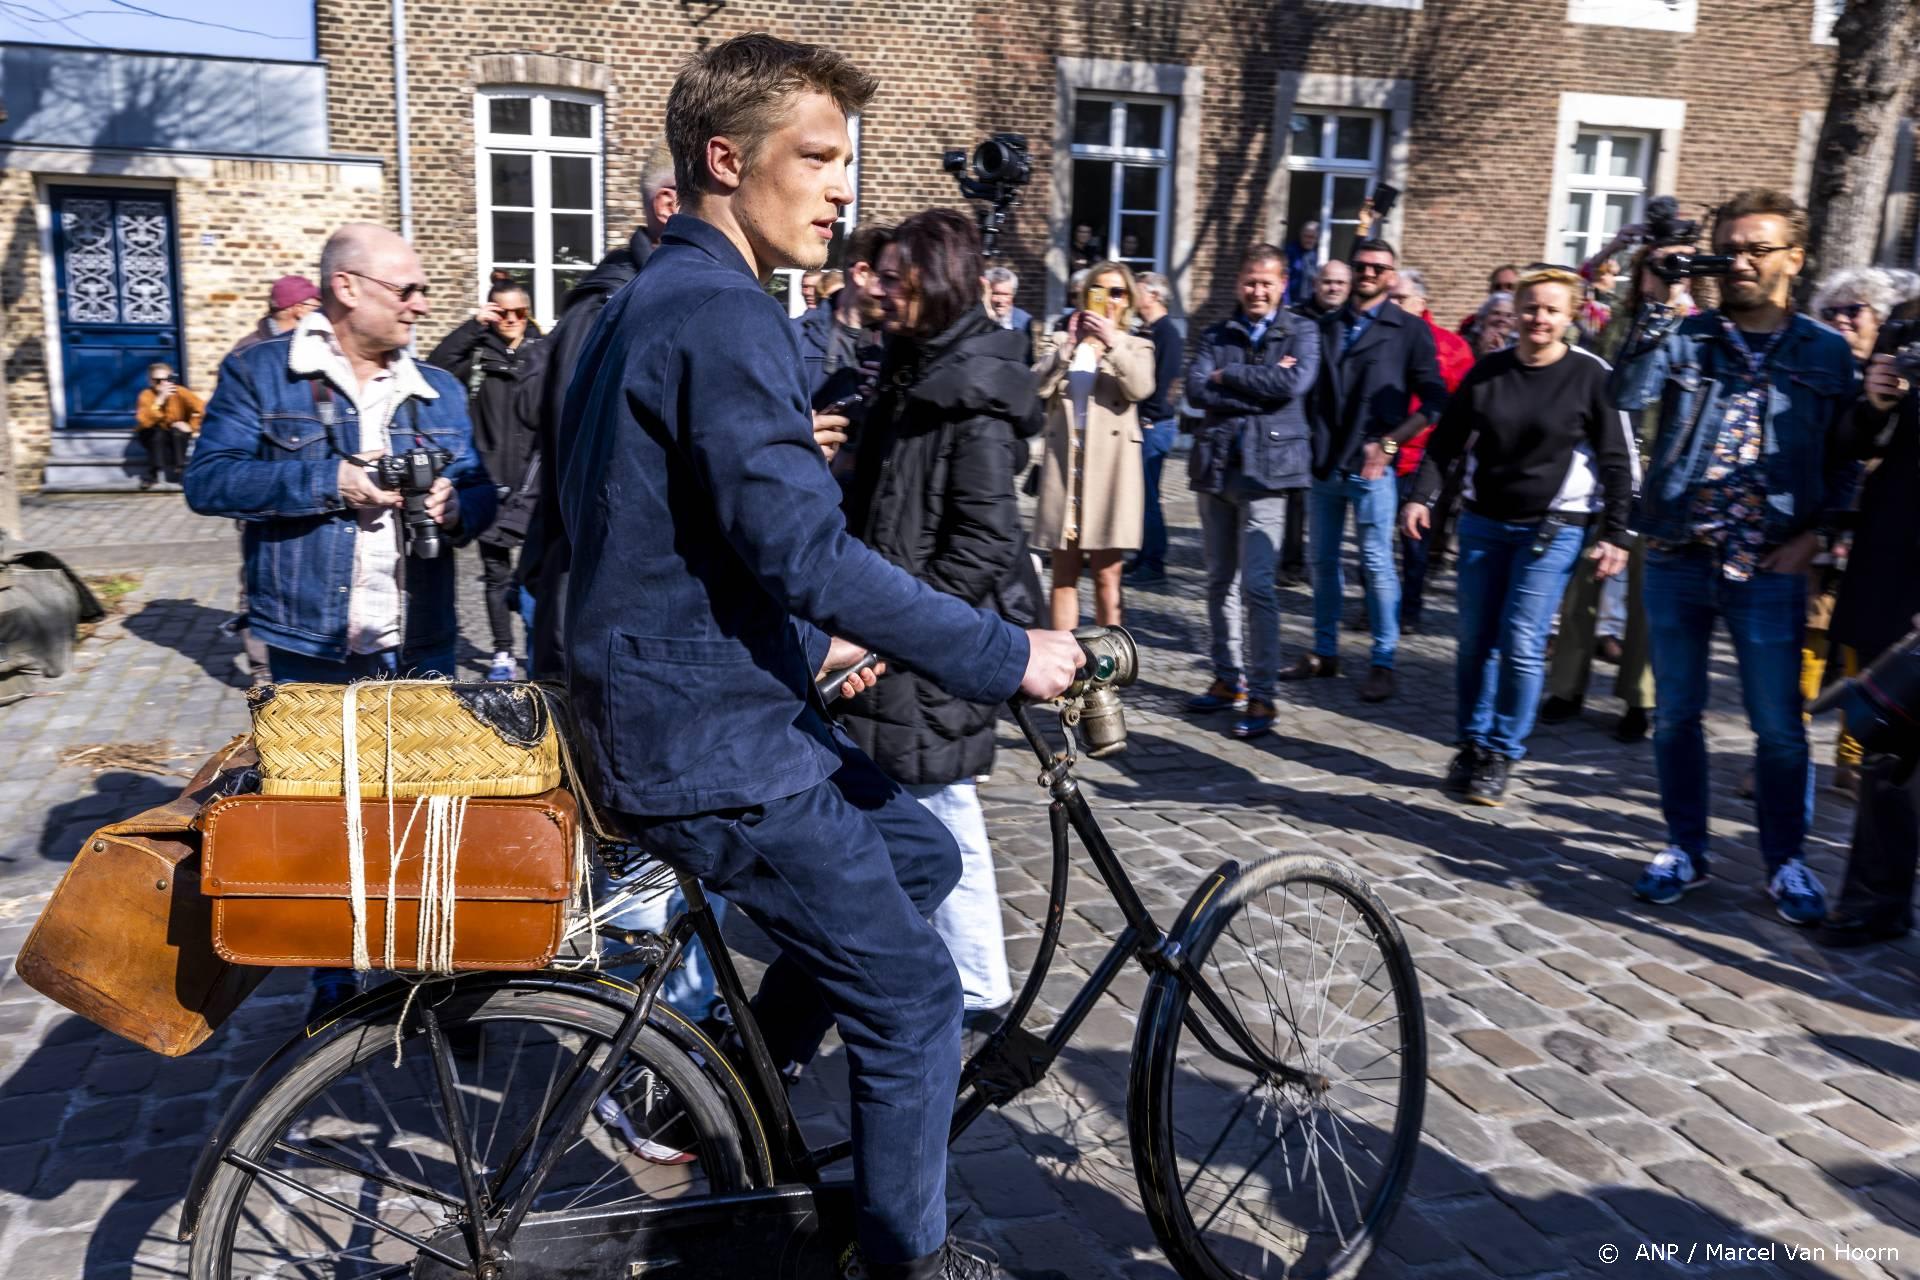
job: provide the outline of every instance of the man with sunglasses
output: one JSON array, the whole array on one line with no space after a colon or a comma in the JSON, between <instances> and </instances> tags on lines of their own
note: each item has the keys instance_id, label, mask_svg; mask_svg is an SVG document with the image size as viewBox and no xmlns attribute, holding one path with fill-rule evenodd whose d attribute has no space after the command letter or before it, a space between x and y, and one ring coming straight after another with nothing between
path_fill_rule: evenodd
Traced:
<instances>
[{"instance_id":1,"label":"man with sunglasses","mask_svg":"<svg viewBox=\"0 0 1920 1280\"><path fill-rule=\"evenodd\" d=\"M476 542L493 649L488 679L502 681L515 679L513 617L518 611L519 586L512 581L514 552L525 534L525 505L509 502L524 484L537 443L547 350L531 314L531 300L524 286L509 279L492 284L486 302L436 346L426 361L453 374L467 390L476 446L502 506L500 519ZM521 520L509 521L509 511L521 513Z\"/></svg>"},{"instance_id":2,"label":"man with sunglasses","mask_svg":"<svg viewBox=\"0 0 1920 1280\"><path fill-rule=\"evenodd\" d=\"M1656 690L1654 746L1668 842L1635 885L1636 896L1657 904L1672 903L1708 880L1709 775L1703 727L1714 625L1723 616L1732 637L1748 720L1757 738L1754 788L1760 849L1777 914L1791 925L1812 926L1825 916L1825 894L1801 857L1813 806L1813 779L1799 683L1808 566L1823 543L1821 518L1838 486L1833 432L1855 396L1854 362L1844 338L1793 309L1793 283L1805 264L1806 215L1790 195L1756 189L1735 195L1715 216L1713 252L1730 258L1721 308L1686 317L1667 303L1668 285L1655 281L1611 379L1616 405L1630 413L1658 405L1658 424L1635 521L1648 546L1645 590Z\"/></svg>"},{"instance_id":3,"label":"man with sunglasses","mask_svg":"<svg viewBox=\"0 0 1920 1280\"><path fill-rule=\"evenodd\" d=\"M1348 508L1354 511L1371 637L1370 670L1359 696L1366 702L1383 702L1395 693L1394 667L1399 636L1400 583L1393 559L1398 492L1392 463L1400 447L1437 419L1449 399L1431 330L1423 320L1409 315L1388 298L1397 280L1395 248L1383 239L1361 239L1351 249L1352 293L1345 305L1321 318L1321 372L1307 407L1312 427L1309 552L1313 559L1314 647L1279 678L1294 681L1338 675L1338 637L1344 590L1341 553Z\"/></svg>"}]
</instances>

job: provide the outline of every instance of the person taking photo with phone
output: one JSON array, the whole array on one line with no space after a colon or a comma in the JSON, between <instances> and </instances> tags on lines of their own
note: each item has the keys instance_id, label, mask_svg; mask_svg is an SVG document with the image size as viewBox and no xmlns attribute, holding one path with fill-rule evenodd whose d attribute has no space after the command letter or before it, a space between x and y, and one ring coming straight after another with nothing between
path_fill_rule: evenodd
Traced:
<instances>
[{"instance_id":1,"label":"person taking photo with phone","mask_svg":"<svg viewBox=\"0 0 1920 1280\"><path fill-rule=\"evenodd\" d=\"M148 366L148 385L141 390L136 402L136 435L144 449L146 466L139 480L141 490L148 490L161 479L174 484L181 482L191 444L200 427L205 410L205 400L179 383L172 367L160 361Z\"/></svg>"},{"instance_id":2,"label":"person taking photo with phone","mask_svg":"<svg viewBox=\"0 0 1920 1280\"><path fill-rule=\"evenodd\" d=\"M1095 622L1111 627L1122 623L1123 553L1140 548L1144 530L1145 488L1139 403L1154 394L1156 369L1153 343L1128 332L1138 309L1135 278L1129 266L1110 260L1091 267L1063 329L1050 335L1050 345L1034 370L1048 417L1033 544L1052 553L1051 625L1067 631L1080 624L1078 580L1085 567L1094 577Z\"/></svg>"}]
</instances>

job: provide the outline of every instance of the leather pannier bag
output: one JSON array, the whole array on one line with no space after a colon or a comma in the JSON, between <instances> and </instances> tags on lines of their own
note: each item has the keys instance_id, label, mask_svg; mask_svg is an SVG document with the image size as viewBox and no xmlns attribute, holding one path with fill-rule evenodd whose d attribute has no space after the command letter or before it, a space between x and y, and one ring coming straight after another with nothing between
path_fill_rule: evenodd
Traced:
<instances>
[{"instance_id":1,"label":"leather pannier bag","mask_svg":"<svg viewBox=\"0 0 1920 1280\"><path fill-rule=\"evenodd\" d=\"M381 799L362 802L364 929L370 968L400 971L533 970L548 965L562 941L575 888L576 803L570 792L557 788L537 797L467 799L458 813L457 845L449 848L444 824L438 853L432 846L429 798L394 801L390 816L403 841L397 870L390 859L389 803ZM212 946L224 960L247 965L343 967L352 965L355 939L346 802L342 797L236 795L214 801L203 814L202 889L213 903ZM430 950L420 950L424 921ZM393 931L388 939L388 904L392 903Z\"/></svg>"},{"instance_id":2,"label":"leather pannier bag","mask_svg":"<svg viewBox=\"0 0 1920 1280\"><path fill-rule=\"evenodd\" d=\"M268 969L232 964L215 953L212 943L212 904L201 894L200 835L193 825L204 803L258 761L247 737L234 738L200 768L181 795L167 804L95 831L81 848L34 927L15 963L22 980L49 998L107 1030L167 1056L183 1055L205 1041L266 976Z\"/></svg>"}]
</instances>

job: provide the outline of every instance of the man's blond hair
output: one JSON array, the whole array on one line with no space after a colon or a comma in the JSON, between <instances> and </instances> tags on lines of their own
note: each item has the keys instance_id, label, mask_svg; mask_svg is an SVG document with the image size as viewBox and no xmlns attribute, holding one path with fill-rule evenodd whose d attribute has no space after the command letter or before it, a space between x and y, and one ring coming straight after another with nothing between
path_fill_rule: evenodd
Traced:
<instances>
[{"instance_id":1,"label":"man's blond hair","mask_svg":"<svg viewBox=\"0 0 1920 1280\"><path fill-rule=\"evenodd\" d=\"M837 52L823 46L783 40L761 31L739 36L690 57L675 80L668 102L666 131L682 200L692 200L712 190L706 155L711 138L725 136L740 146L749 167L763 143L787 120L795 96L809 92L826 93L847 116L861 112L877 90L877 80Z\"/></svg>"}]
</instances>

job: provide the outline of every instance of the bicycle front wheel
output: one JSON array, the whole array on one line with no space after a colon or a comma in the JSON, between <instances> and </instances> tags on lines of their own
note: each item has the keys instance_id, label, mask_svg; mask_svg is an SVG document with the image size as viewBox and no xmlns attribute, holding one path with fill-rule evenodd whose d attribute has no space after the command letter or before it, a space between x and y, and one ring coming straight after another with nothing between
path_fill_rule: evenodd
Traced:
<instances>
[{"instance_id":1,"label":"bicycle front wheel","mask_svg":"<svg viewBox=\"0 0 1920 1280\"><path fill-rule=\"evenodd\" d=\"M1290 1083L1254 1065L1178 976L1156 975L1142 1009L1135 1049L1129 1120L1136 1172L1150 1219L1170 1262L1188 1280L1286 1277L1290 1280L1344 1280L1357 1274L1378 1242L1402 1196L1418 1146L1426 1070L1426 1034L1414 965L1399 929L1379 900L1346 863L1317 855L1283 854L1211 877L1194 896L1176 933L1191 971L1207 983L1268 1056L1314 1079L1312 1084Z\"/></svg>"},{"instance_id":2,"label":"bicycle front wheel","mask_svg":"<svg viewBox=\"0 0 1920 1280\"><path fill-rule=\"evenodd\" d=\"M489 1229L498 1224L516 1189L555 1137L553 1119L571 1079L602 1064L622 1022L622 1008L578 992L508 984L420 990L396 1050L397 1000L366 1016L348 1012L349 1026L293 1065L237 1123L230 1156L210 1183L190 1256L192 1280L246 1280L262 1276L368 1280L411 1275L427 1241L464 1264L469 1252L456 1228L466 1219L460 1149L484 1194ZM734 1112L697 1060L654 1027L646 1026L562 1155L531 1209L531 1215L613 1210L654 1200L743 1190L753 1177ZM455 1106L450 1108L420 1011L430 1005L444 1031Z\"/></svg>"}]
</instances>

